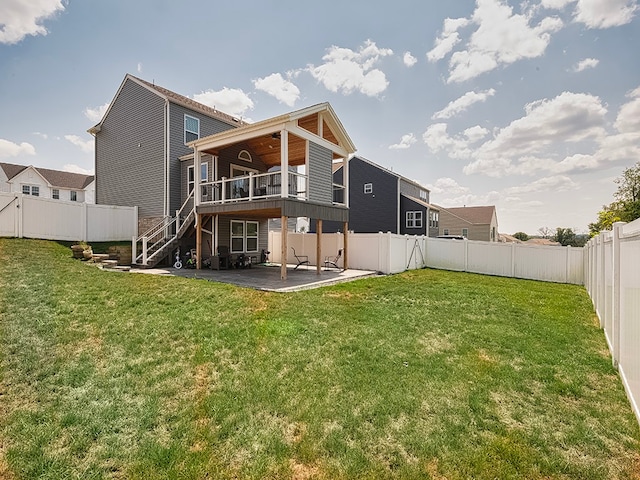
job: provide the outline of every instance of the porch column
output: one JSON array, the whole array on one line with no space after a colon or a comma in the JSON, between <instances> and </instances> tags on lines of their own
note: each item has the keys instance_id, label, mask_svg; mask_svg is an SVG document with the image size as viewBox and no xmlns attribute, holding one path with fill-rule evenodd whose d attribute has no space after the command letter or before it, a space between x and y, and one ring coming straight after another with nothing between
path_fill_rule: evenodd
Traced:
<instances>
[{"instance_id":1,"label":"porch column","mask_svg":"<svg viewBox=\"0 0 640 480\"><path fill-rule=\"evenodd\" d=\"M197 258L196 267L200 271L202 263L201 259L202 247L202 214L197 214L196 217L196 260Z\"/></svg>"},{"instance_id":2,"label":"porch column","mask_svg":"<svg viewBox=\"0 0 640 480\"><path fill-rule=\"evenodd\" d=\"M219 215L215 215L214 217L213 226L213 247L212 256L217 255L218 251L219 241L218 229L219 221Z\"/></svg>"},{"instance_id":3,"label":"porch column","mask_svg":"<svg viewBox=\"0 0 640 480\"><path fill-rule=\"evenodd\" d=\"M343 225L343 230L344 234L343 241L343 266L344 270L348 270L348 239L349 235L348 230L348 222L344 222Z\"/></svg>"},{"instance_id":4,"label":"porch column","mask_svg":"<svg viewBox=\"0 0 640 480\"><path fill-rule=\"evenodd\" d=\"M289 183L288 172L289 168L288 159L288 131L284 129L280 131L281 139L281 198L287 198L289 193Z\"/></svg>"},{"instance_id":5,"label":"porch column","mask_svg":"<svg viewBox=\"0 0 640 480\"><path fill-rule=\"evenodd\" d=\"M195 148L194 149L194 208L200 204L200 193L201 171L200 173L201 167L201 152Z\"/></svg>"},{"instance_id":6,"label":"porch column","mask_svg":"<svg viewBox=\"0 0 640 480\"><path fill-rule=\"evenodd\" d=\"M316 241L317 245L316 248L316 255L317 261L316 272L319 276L320 272L321 274L322 254L321 242L322 238L322 219L316 219Z\"/></svg>"},{"instance_id":7,"label":"porch column","mask_svg":"<svg viewBox=\"0 0 640 480\"><path fill-rule=\"evenodd\" d=\"M287 228L288 218L287 216L281 216L281 279L286 281L287 277L287 260L288 236L288 232Z\"/></svg>"}]
</instances>

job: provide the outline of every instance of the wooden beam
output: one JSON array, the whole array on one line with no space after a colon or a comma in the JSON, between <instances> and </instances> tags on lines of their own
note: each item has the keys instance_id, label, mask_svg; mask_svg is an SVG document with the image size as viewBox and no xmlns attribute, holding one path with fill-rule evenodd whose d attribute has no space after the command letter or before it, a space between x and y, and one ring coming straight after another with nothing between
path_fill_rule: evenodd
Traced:
<instances>
[{"instance_id":1,"label":"wooden beam","mask_svg":"<svg viewBox=\"0 0 640 480\"><path fill-rule=\"evenodd\" d=\"M322 235L322 219L316 219L316 260L317 265L316 268L316 272L318 275L321 274L322 256L322 249L321 245Z\"/></svg>"},{"instance_id":2,"label":"wooden beam","mask_svg":"<svg viewBox=\"0 0 640 480\"><path fill-rule=\"evenodd\" d=\"M343 239L343 266L344 270L348 270L348 257L349 259L348 250L348 236L349 238L348 229L348 222L344 222L343 227L344 236Z\"/></svg>"},{"instance_id":3,"label":"wooden beam","mask_svg":"<svg viewBox=\"0 0 640 480\"><path fill-rule=\"evenodd\" d=\"M202 214L197 214L196 221L197 221L196 230L196 267L199 271L201 269L202 261L201 263L202 243Z\"/></svg>"},{"instance_id":4,"label":"wooden beam","mask_svg":"<svg viewBox=\"0 0 640 480\"><path fill-rule=\"evenodd\" d=\"M288 216L281 216L281 280L287 280L287 252L288 244L287 246L288 234L287 226L288 220Z\"/></svg>"}]
</instances>

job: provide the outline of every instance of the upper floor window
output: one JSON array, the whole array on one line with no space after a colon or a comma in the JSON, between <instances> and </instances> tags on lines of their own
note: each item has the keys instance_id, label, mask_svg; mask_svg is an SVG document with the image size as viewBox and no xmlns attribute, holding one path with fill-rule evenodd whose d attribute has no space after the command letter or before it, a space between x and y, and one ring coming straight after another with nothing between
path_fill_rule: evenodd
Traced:
<instances>
[{"instance_id":1,"label":"upper floor window","mask_svg":"<svg viewBox=\"0 0 640 480\"><path fill-rule=\"evenodd\" d=\"M422 217L423 211L407 211L406 214L406 228L422 228Z\"/></svg>"},{"instance_id":2,"label":"upper floor window","mask_svg":"<svg viewBox=\"0 0 640 480\"><path fill-rule=\"evenodd\" d=\"M373 184L371 183L365 183L364 186L364 194L371 194L373 191Z\"/></svg>"},{"instance_id":3,"label":"upper floor window","mask_svg":"<svg viewBox=\"0 0 640 480\"><path fill-rule=\"evenodd\" d=\"M250 154L247 150L241 150L238 155L238 159L241 160L248 162L252 162L252 158Z\"/></svg>"},{"instance_id":4,"label":"upper floor window","mask_svg":"<svg viewBox=\"0 0 640 480\"><path fill-rule=\"evenodd\" d=\"M467 228L463 228L462 231L462 235L464 238L468 238L468 230Z\"/></svg>"},{"instance_id":5,"label":"upper floor window","mask_svg":"<svg viewBox=\"0 0 640 480\"><path fill-rule=\"evenodd\" d=\"M73 201L77 201L77 191L71 191L70 194L70 200Z\"/></svg>"},{"instance_id":6,"label":"upper floor window","mask_svg":"<svg viewBox=\"0 0 640 480\"><path fill-rule=\"evenodd\" d=\"M194 173L194 166L192 165L187 167L187 175L188 195L193 191L195 182ZM208 163L201 163L201 177L200 182L208 182ZM203 195L206 195L206 187L203 187Z\"/></svg>"},{"instance_id":7,"label":"upper floor window","mask_svg":"<svg viewBox=\"0 0 640 480\"><path fill-rule=\"evenodd\" d=\"M185 132L184 137L185 143L191 142L200 138L200 133L199 126L200 128L200 123L199 119L185 114L184 119L184 128Z\"/></svg>"},{"instance_id":8,"label":"upper floor window","mask_svg":"<svg viewBox=\"0 0 640 480\"><path fill-rule=\"evenodd\" d=\"M428 197L427 192L428 191L422 190L421 189L419 195L421 200L428 201Z\"/></svg>"},{"instance_id":9,"label":"upper floor window","mask_svg":"<svg viewBox=\"0 0 640 480\"><path fill-rule=\"evenodd\" d=\"M22 193L26 195L39 196L39 186L22 185Z\"/></svg>"},{"instance_id":10,"label":"upper floor window","mask_svg":"<svg viewBox=\"0 0 640 480\"><path fill-rule=\"evenodd\" d=\"M60 194L59 189L53 189L52 192L52 198L55 199L60 199Z\"/></svg>"},{"instance_id":11,"label":"upper floor window","mask_svg":"<svg viewBox=\"0 0 640 480\"><path fill-rule=\"evenodd\" d=\"M439 221L439 213L435 211L430 211L429 216L429 226L434 228L438 227Z\"/></svg>"}]
</instances>

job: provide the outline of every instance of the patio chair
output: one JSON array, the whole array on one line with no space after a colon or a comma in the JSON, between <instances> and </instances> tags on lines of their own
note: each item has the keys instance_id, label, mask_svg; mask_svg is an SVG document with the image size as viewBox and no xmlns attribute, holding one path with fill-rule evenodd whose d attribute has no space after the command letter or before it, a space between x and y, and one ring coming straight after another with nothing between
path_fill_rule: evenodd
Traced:
<instances>
[{"instance_id":1,"label":"patio chair","mask_svg":"<svg viewBox=\"0 0 640 480\"><path fill-rule=\"evenodd\" d=\"M228 246L217 246L217 255L211 258L211 268L216 270L225 269L231 268L231 257Z\"/></svg>"},{"instance_id":2,"label":"patio chair","mask_svg":"<svg viewBox=\"0 0 640 480\"><path fill-rule=\"evenodd\" d=\"M324 266L325 268L329 268L329 266L333 267L337 269L341 269L337 264L342 255L343 249L339 249L337 255L335 256L326 256L324 262Z\"/></svg>"},{"instance_id":3,"label":"patio chair","mask_svg":"<svg viewBox=\"0 0 640 480\"><path fill-rule=\"evenodd\" d=\"M309 261L308 256L304 255L297 255L294 247L291 247L293 251L294 256L297 262L297 266L293 269L295 270L301 265L309 265Z\"/></svg>"}]
</instances>

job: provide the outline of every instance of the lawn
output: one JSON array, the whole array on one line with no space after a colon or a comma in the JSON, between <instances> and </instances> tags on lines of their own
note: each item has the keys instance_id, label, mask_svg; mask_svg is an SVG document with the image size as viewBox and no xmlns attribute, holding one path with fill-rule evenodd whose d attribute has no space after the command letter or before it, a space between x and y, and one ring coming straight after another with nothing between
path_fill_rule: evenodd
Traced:
<instances>
[{"instance_id":1,"label":"lawn","mask_svg":"<svg viewBox=\"0 0 640 480\"><path fill-rule=\"evenodd\" d=\"M101 271L72 259L70 249L49 241L0 239L0 479L170 478L174 479L235 478L351 479L356 478L558 478L603 479L640 477L640 431L614 367L585 290L580 287L425 269L290 294L265 293L207 281Z\"/></svg>"}]
</instances>

